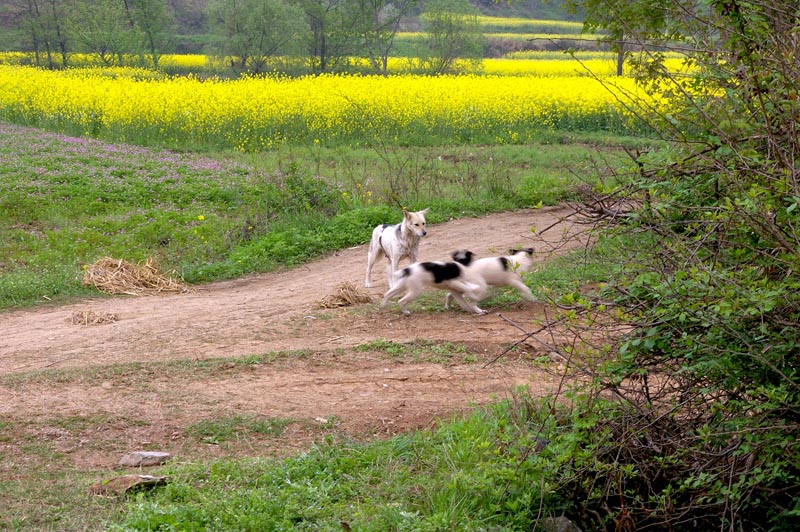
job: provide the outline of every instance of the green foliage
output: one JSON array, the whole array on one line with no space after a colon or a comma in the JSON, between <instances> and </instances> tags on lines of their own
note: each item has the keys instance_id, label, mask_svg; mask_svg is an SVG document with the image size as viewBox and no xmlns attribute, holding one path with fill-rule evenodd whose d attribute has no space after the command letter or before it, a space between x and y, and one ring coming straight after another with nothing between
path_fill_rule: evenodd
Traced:
<instances>
[{"instance_id":1,"label":"green foliage","mask_svg":"<svg viewBox=\"0 0 800 532\"><path fill-rule=\"evenodd\" d=\"M482 34L477 10L466 0L432 0L425 3L425 9L421 17L423 21L427 38L427 54L419 58L423 69L435 74L453 73L457 59L468 59L473 61L473 67L479 63L483 56L485 40Z\"/></svg>"},{"instance_id":2,"label":"green foliage","mask_svg":"<svg viewBox=\"0 0 800 532\"><path fill-rule=\"evenodd\" d=\"M548 489L541 474L545 460L536 453L547 452L547 462L560 450L545 439L556 426L538 414L550 410L520 397L518 401L502 403L480 411L467 418L447 423L434 432L419 432L369 444L338 442L322 443L309 452L284 460L256 459L170 466L159 473L170 475L171 483L156 491L139 495L130 501L123 522L111 530L153 530L161 528L220 530L341 530L343 523L355 530L375 531L390 530L486 530L531 531L538 514L527 510L541 502L540 488ZM541 427L541 434L531 434L527 429L533 425ZM548 496L547 505L556 502Z\"/></svg>"},{"instance_id":3,"label":"green foliage","mask_svg":"<svg viewBox=\"0 0 800 532\"><path fill-rule=\"evenodd\" d=\"M261 73L273 70L287 71L286 58L300 56L304 45L305 25L305 15L298 5L287 3L281 0L219 0L209 4L208 13L211 29L215 36L214 52L224 60L230 61L231 67L235 72Z\"/></svg>"},{"instance_id":4,"label":"green foliage","mask_svg":"<svg viewBox=\"0 0 800 532\"><path fill-rule=\"evenodd\" d=\"M140 36L135 50L143 59L146 55L154 67L158 68L160 55L165 52L165 48L169 45L171 29L171 12L167 7L166 0L129 0L124 3L128 12L126 18L139 30L134 33Z\"/></svg>"},{"instance_id":5,"label":"green foliage","mask_svg":"<svg viewBox=\"0 0 800 532\"><path fill-rule=\"evenodd\" d=\"M367 58L375 73L386 76L388 72L388 57L397 55L395 49L395 41L402 23L417 6L418 0L402 0L398 1L376 0L368 2L356 0L347 4L347 9L358 13L354 25L351 29L361 37L360 54Z\"/></svg>"},{"instance_id":6,"label":"green foliage","mask_svg":"<svg viewBox=\"0 0 800 532\"><path fill-rule=\"evenodd\" d=\"M126 20L124 4L115 0L101 0L93 3L85 2L76 2L66 19L67 28L73 33L77 51L93 54L99 59L101 63L108 66L121 64L120 57L136 49L138 33L130 30L129 22Z\"/></svg>"},{"instance_id":7,"label":"green foliage","mask_svg":"<svg viewBox=\"0 0 800 532\"><path fill-rule=\"evenodd\" d=\"M618 356L600 367L594 385L576 404L592 430L575 432L588 454L575 453L559 493L577 502L568 512L580 515L595 512L595 519L583 519L589 528L614 520L638 528L686 529L723 527L731 529L789 531L797 528L800 496L800 416L800 285L796 273L800 268L800 229L796 163L800 149L794 130L800 109L796 93L798 44L784 14L797 13L796 2L714 2L690 7L691 16L672 17L689 5L676 1L657 11L651 1L609 3L584 1L590 24L632 41L663 44L683 40L682 48L705 50L687 59L696 68L687 76L674 76L662 67L662 54L644 54L637 71L644 88L683 103L670 114L652 120L669 147L632 155L640 170L635 186L619 192L638 205L614 230L636 245L621 253L619 274L610 283L603 300L617 304L617 313L631 329L619 342ZM597 400L600 390L608 390L622 400L613 406Z\"/></svg>"},{"instance_id":8,"label":"green foliage","mask_svg":"<svg viewBox=\"0 0 800 532\"><path fill-rule=\"evenodd\" d=\"M174 65L161 65L161 54L182 53L206 53L223 54L213 73L222 75L277 70L292 76L316 72L386 73L386 58L391 57L418 57L421 48L400 36L400 24L416 26L419 13L418 0L361 2L353 0L326 2L314 0L250 2L225 1L203 2L151 0L76 0L68 3L42 4L9 3L0 24L0 40L3 50L29 50L34 52L24 61L49 68L63 68L70 65L76 52L95 54L101 64L147 64L170 73L184 75L190 73ZM517 19L501 19L494 16L481 18L486 30L534 33L578 33L581 24L560 22L565 18L572 18L561 3L489 3L477 4L487 14L515 14ZM462 34L452 31L455 46L461 47ZM352 57L368 59L369 67L351 61ZM302 10L303 19L296 18L298 8Z\"/></svg>"}]
</instances>

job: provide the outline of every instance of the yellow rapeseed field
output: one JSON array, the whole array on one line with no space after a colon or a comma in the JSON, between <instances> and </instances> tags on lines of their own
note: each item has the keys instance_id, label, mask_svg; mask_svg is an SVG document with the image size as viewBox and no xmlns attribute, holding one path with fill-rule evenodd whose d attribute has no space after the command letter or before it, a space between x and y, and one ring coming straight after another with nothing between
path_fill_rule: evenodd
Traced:
<instances>
[{"instance_id":1,"label":"yellow rapeseed field","mask_svg":"<svg viewBox=\"0 0 800 532\"><path fill-rule=\"evenodd\" d=\"M9 65L0 67L0 119L114 140L172 145L193 145L247 151L270 149L284 143L311 143L329 145L369 145L377 143L416 145L439 143L522 143L541 129L605 131L618 133L635 132L633 117L601 83L590 78L577 76L363 76L330 75L296 78L246 78L235 80L203 80L192 77L163 77L142 69L74 69L59 72ZM632 80L622 78L608 79L628 93L638 92Z\"/></svg>"}]
</instances>

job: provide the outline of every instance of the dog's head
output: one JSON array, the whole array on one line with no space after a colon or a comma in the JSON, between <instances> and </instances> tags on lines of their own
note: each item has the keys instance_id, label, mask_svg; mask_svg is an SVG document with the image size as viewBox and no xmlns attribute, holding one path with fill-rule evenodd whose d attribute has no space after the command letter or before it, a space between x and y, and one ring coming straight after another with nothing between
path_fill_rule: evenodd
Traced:
<instances>
[{"instance_id":1,"label":"dog's head","mask_svg":"<svg viewBox=\"0 0 800 532\"><path fill-rule=\"evenodd\" d=\"M427 208L423 210L414 212L410 212L406 210L403 211L404 215L403 224L407 231L409 231L418 238L423 237L427 235L426 222L425 216L428 210Z\"/></svg>"},{"instance_id":2,"label":"dog's head","mask_svg":"<svg viewBox=\"0 0 800 532\"><path fill-rule=\"evenodd\" d=\"M534 248L525 248L523 249L517 249L511 250L509 258L514 264L516 270L522 272L527 272L534 264Z\"/></svg>"},{"instance_id":3,"label":"dog's head","mask_svg":"<svg viewBox=\"0 0 800 532\"><path fill-rule=\"evenodd\" d=\"M464 266L468 266L473 261L474 255L471 251L467 250L459 250L452 253L453 262L454 261L463 265Z\"/></svg>"}]
</instances>

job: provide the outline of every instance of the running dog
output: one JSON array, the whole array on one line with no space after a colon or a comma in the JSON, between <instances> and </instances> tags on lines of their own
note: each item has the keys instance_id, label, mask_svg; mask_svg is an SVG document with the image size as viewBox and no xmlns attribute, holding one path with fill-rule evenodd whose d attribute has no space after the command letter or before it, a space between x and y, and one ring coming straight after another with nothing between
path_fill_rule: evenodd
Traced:
<instances>
[{"instance_id":1,"label":"running dog","mask_svg":"<svg viewBox=\"0 0 800 532\"><path fill-rule=\"evenodd\" d=\"M527 248L512 251L510 255L497 257L482 258L470 262L467 268L472 276L480 277L484 282L485 287L497 287L510 286L516 289L525 300L536 301L527 285L522 281L521 274L530 270L534 263L533 258L534 248ZM448 293L445 299L445 307L449 308L450 301L456 296ZM478 298L473 300L477 303L485 296L485 291L478 294ZM456 259L455 252L452 258Z\"/></svg>"},{"instance_id":2,"label":"running dog","mask_svg":"<svg viewBox=\"0 0 800 532\"><path fill-rule=\"evenodd\" d=\"M425 216L428 209L415 212L403 211L404 218L400 224L383 224L374 228L369 246L368 259L365 282L366 287L371 287L371 274L374 264L381 256L385 256L389 262L387 269L389 285L392 289L394 276L402 259L407 258L413 263L417 262L419 243L420 239L427 235Z\"/></svg>"},{"instance_id":3,"label":"running dog","mask_svg":"<svg viewBox=\"0 0 800 532\"><path fill-rule=\"evenodd\" d=\"M453 261L443 262L417 262L397 272L394 279L394 286L385 294L381 303L381 308L386 307L391 299L396 296L402 294L399 304L404 314L410 314L406 306L418 298L426 287L433 287L449 291L452 296L464 310L477 314L486 314L475 303L486 290L486 285L480 275L471 273L468 267L474 255L469 251L458 251L453 254Z\"/></svg>"}]
</instances>

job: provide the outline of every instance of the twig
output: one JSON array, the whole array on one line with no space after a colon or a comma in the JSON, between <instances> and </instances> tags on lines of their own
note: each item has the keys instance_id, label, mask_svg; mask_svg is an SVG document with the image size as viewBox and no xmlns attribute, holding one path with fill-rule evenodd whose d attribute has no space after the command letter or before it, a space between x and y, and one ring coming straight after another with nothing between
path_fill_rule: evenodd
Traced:
<instances>
[{"instance_id":1,"label":"twig","mask_svg":"<svg viewBox=\"0 0 800 532\"><path fill-rule=\"evenodd\" d=\"M483 366L484 369L491 365L513 349L535 335L565 320L565 316L546 323L534 331L530 332L517 324L500 313L497 313L499 317L508 323L526 334L524 337L508 347L501 353Z\"/></svg>"}]
</instances>

